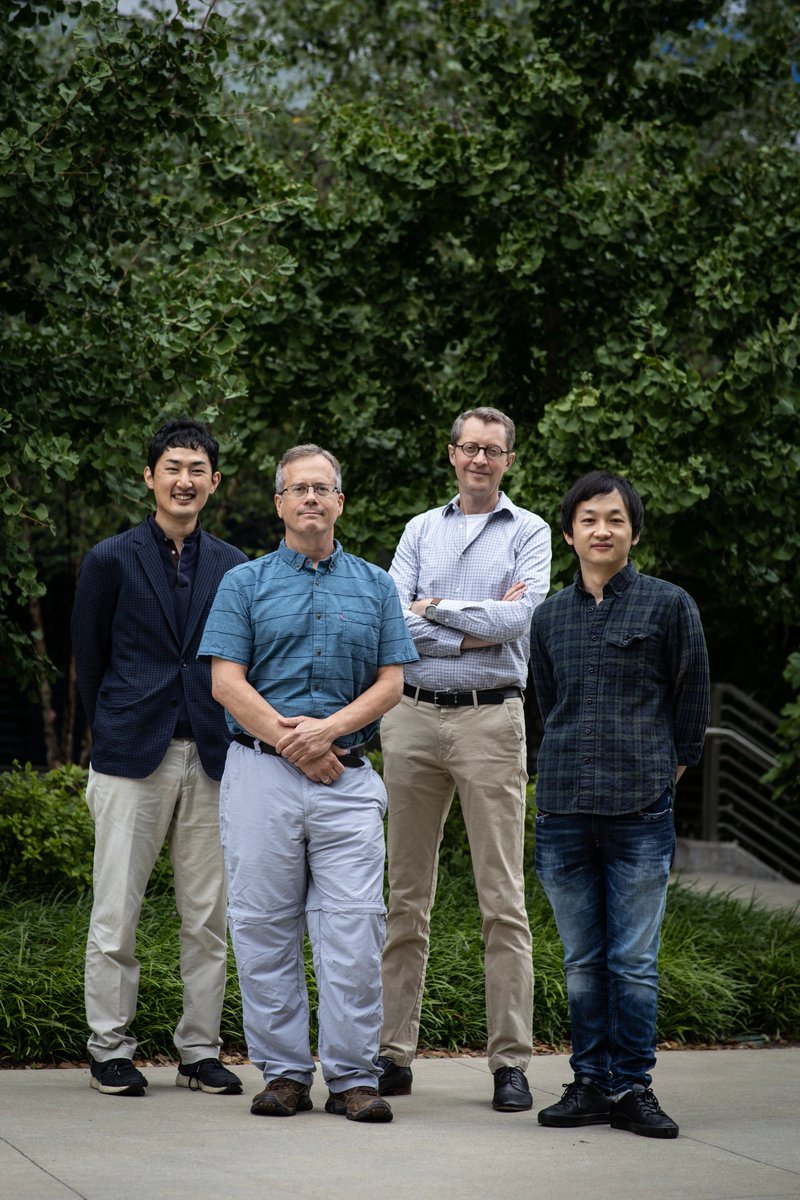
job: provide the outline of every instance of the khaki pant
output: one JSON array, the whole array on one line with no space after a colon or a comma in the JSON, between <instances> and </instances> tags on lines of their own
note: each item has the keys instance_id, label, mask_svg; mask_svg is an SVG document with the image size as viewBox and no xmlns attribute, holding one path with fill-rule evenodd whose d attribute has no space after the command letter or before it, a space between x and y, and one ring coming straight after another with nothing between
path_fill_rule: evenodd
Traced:
<instances>
[{"instance_id":1,"label":"khaki pant","mask_svg":"<svg viewBox=\"0 0 800 1200\"><path fill-rule=\"evenodd\" d=\"M526 772L525 732L522 701L514 698L496 706L442 708L406 697L382 719L384 775L389 797L388 856L390 894L386 941L383 958L384 1018L380 1052L406 1067L415 1057L429 944L429 921L437 883L438 853L454 790L458 790L467 832L483 926L489 1067L527 1066L531 1055L533 982L530 931L524 899L523 852Z\"/></svg>"},{"instance_id":2,"label":"khaki pant","mask_svg":"<svg viewBox=\"0 0 800 1200\"><path fill-rule=\"evenodd\" d=\"M176 906L180 915L180 965L184 990L183 1013L173 1036L182 1061L188 1064L219 1055L219 1030L225 985L226 943L225 877L219 829L219 784L204 773L194 741L173 739L158 769L143 780L118 777L90 771L86 800L95 824L94 899L86 950L85 993L90 1053L99 1062L118 1057L133 1057L137 1042L128 1030L136 1012L140 968L135 953L136 930L147 883L163 843L168 836L175 881Z\"/></svg>"}]
</instances>

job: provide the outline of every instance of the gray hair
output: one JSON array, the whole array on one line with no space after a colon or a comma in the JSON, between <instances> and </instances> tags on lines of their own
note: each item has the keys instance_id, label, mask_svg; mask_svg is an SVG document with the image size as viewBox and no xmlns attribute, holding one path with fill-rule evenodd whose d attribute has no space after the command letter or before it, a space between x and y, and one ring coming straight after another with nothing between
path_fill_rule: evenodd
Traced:
<instances>
[{"instance_id":1,"label":"gray hair","mask_svg":"<svg viewBox=\"0 0 800 1200\"><path fill-rule=\"evenodd\" d=\"M341 490L342 477L340 464L333 454L318 445L309 443L296 446L291 448L285 452L277 466L275 477L275 491L277 495L283 492L285 485L285 467L290 463L301 458L315 456L322 456L333 467L335 474L336 489Z\"/></svg>"},{"instance_id":2,"label":"gray hair","mask_svg":"<svg viewBox=\"0 0 800 1200\"><path fill-rule=\"evenodd\" d=\"M491 407L479 407L467 411L459 415L454 421L451 432L450 444L454 446L458 444L466 421L471 418L475 418L484 423L499 423L505 428L508 444L506 448L508 452L513 451L515 440L515 425L512 419L498 409Z\"/></svg>"}]
</instances>

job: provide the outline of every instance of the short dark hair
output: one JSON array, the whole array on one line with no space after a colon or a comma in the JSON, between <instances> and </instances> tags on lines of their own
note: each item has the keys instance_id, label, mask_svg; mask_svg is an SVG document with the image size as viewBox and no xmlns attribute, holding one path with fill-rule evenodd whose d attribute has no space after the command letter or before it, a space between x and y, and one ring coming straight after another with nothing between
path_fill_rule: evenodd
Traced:
<instances>
[{"instance_id":1,"label":"short dark hair","mask_svg":"<svg viewBox=\"0 0 800 1200\"><path fill-rule=\"evenodd\" d=\"M187 417L169 420L153 435L148 450L148 467L153 473L157 463L166 450L172 448L186 448L205 452L209 458L212 473L216 472L219 452L219 446L207 424Z\"/></svg>"},{"instance_id":2,"label":"short dark hair","mask_svg":"<svg viewBox=\"0 0 800 1200\"><path fill-rule=\"evenodd\" d=\"M560 513L561 529L565 534L572 536L574 515L578 505L597 495L607 495L616 489L623 499L632 527L633 538L640 536L644 523L644 508L640 497L627 478L602 470L594 470L584 475L575 482L563 498Z\"/></svg>"}]
</instances>

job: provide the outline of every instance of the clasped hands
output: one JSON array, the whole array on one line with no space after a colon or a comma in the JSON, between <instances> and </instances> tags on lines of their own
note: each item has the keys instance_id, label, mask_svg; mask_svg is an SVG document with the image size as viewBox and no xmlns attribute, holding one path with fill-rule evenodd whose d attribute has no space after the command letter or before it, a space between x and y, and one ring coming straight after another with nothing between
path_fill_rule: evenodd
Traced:
<instances>
[{"instance_id":1,"label":"clasped hands","mask_svg":"<svg viewBox=\"0 0 800 1200\"><path fill-rule=\"evenodd\" d=\"M276 751L300 770L313 782L329 784L339 778L345 769L339 759L348 751L333 745L335 733L331 732L327 720L303 716L288 717L278 716L278 723L288 731L276 743Z\"/></svg>"}]
</instances>

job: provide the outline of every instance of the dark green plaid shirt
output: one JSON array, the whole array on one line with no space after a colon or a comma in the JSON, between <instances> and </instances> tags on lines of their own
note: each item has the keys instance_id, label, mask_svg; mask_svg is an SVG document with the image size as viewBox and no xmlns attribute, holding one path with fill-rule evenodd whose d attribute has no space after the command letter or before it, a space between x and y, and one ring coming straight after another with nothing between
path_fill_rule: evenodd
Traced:
<instances>
[{"instance_id":1,"label":"dark green plaid shirt","mask_svg":"<svg viewBox=\"0 0 800 1200\"><path fill-rule=\"evenodd\" d=\"M600 606L584 589L578 572L574 584L546 599L534 612L532 627L532 670L545 733L538 755L537 807L550 812L619 815L650 805L674 779L677 764L694 765L699 761L709 714L709 676L705 641L697 606L686 592L669 582L639 574L630 562L607 583Z\"/></svg>"}]
</instances>

